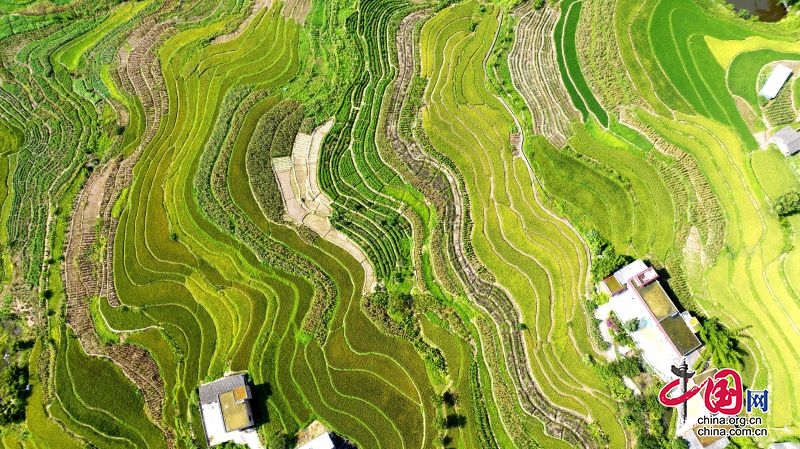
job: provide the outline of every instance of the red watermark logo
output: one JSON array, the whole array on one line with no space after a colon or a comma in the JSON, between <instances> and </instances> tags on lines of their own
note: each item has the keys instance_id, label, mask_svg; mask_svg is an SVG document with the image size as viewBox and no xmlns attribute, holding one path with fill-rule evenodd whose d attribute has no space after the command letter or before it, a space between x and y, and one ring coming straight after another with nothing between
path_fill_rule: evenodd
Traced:
<instances>
[{"instance_id":1,"label":"red watermark logo","mask_svg":"<svg viewBox=\"0 0 800 449\"><path fill-rule=\"evenodd\" d=\"M675 396L669 396L670 392L680 385L685 378L680 377L671 381L664 386L659 393L659 401L664 405L670 407L676 407L684 403L702 391L704 392L704 403L708 411L712 413L721 413L727 415L738 415L743 407L743 388L740 374L736 370L725 368L710 376L699 385L695 385L690 389Z\"/></svg>"},{"instance_id":2,"label":"red watermark logo","mask_svg":"<svg viewBox=\"0 0 800 449\"><path fill-rule=\"evenodd\" d=\"M682 405L702 391L705 406L708 411L714 414L718 413L731 416L740 414L745 404L744 390L740 374L735 369L725 368L718 371L713 375L707 378L701 383L687 390L687 380L693 377L695 373L689 371L685 363L680 366L672 366L672 372L678 377L665 385L659 392L659 401L666 407L677 407ZM764 412L768 412L768 390L753 390L747 389L746 408L748 413L757 408ZM680 386L679 391L671 396L671 392Z\"/></svg>"}]
</instances>

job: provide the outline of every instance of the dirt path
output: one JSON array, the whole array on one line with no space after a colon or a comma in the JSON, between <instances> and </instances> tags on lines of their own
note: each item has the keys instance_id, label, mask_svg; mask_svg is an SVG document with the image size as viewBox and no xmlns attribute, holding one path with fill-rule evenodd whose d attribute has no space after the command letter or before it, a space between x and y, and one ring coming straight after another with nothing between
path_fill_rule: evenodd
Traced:
<instances>
[{"instance_id":1,"label":"dirt path","mask_svg":"<svg viewBox=\"0 0 800 449\"><path fill-rule=\"evenodd\" d=\"M113 189L114 176L119 167L118 159L97 168L90 176L76 203L70 225L63 272L67 295L66 316L67 325L71 327L87 354L108 358L120 367L124 373L141 391L150 417L159 426L162 421L162 409L164 398L164 386L157 365L148 352L137 346L123 344L115 345L104 344L96 332L90 309L91 298L100 296L102 281L111 268L110 262L106 261L104 247L109 243L103 233L105 228L103 213L110 200Z\"/></svg>"}]
</instances>

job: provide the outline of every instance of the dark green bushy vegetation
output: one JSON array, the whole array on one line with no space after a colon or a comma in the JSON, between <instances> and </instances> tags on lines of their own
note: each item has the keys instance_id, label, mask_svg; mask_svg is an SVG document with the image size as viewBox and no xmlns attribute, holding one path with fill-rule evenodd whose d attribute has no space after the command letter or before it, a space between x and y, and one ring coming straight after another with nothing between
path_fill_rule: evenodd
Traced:
<instances>
[{"instance_id":1,"label":"dark green bushy vegetation","mask_svg":"<svg viewBox=\"0 0 800 449\"><path fill-rule=\"evenodd\" d=\"M27 394L26 387L28 383L28 366L15 363L8 366L0 367L0 425L8 424L12 422L18 422L23 420L26 403L26 398Z\"/></svg>"},{"instance_id":2,"label":"dark green bushy vegetation","mask_svg":"<svg viewBox=\"0 0 800 449\"><path fill-rule=\"evenodd\" d=\"M603 337L600 331L600 325L601 321L593 316L598 306L607 302L609 298L605 295L602 295L598 293L583 301L582 302L587 316L590 321L590 327L591 333L590 335L594 344L602 351L604 351L608 349L610 345Z\"/></svg>"},{"instance_id":3,"label":"dark green bushy vegetation","mask_svg":"<svg viewBox=\"0 0 800 449\"><path fill-rule=\"evenodd\" d=\"M613 244L607 239L599 234L596 230L590 230L585 236L594 257L592 262L591 271L594 281L599 281L610 275L623 266L633 261L632 257L625 255L618 254L615 249Z\"/></svg>"},{"instance_id":4,"label":"dark green bushy vegetation","mask_svg":"<svg viewBox=\"0 0 800 449\"><path fill-rule=\"evenodd\" d=\"M362 420L363 415L337 419L342 410L358 414L371 393L348 392L340 374L354 366L348 356L391 355L384 343L411 341L429 365L446 374L444 353L421 338L419 317L430 312L425 295L380 291L364 300L364 309L383 332L399 339L358 341L372 329L351 306L329 327L337 300L359 299L357 269L329 260L346 258L313 238L296 239L294 230L281 224L283 210L269 159L289 154L295 133L336 114L336 125L323 152L322 184L336 202L335 225L356 241L375 263L378 276L388 284L413 283L412 250L416 250L408 211L426 209L422 196L382 160L376 143L381 114L380 101L396 67L389 59L398 21L414 7L404 2L316 2L300 44L280 41L277 45L311 54L292 83L308 74L312 87L270 88L267 95L286 95L258 121L256 136L246 143L250 182L230 184L228 161L238 134L252 131L241 120L263 97L234 87L248 69L218 61L221 84L211 83L207 103L192 103L196 72L175 73L172 68L193 63L168 49L161 63L171 90L167 95L180 112L161 128L195 142L164 139L144 152L161 154L138 167L146 188L132 188L132 202L150 202L125 219L142 221L120 232L120 283L130 276L133 283L121 296L127 300L150 297L165 286L157 278L169 278L171 288L190 279L211 291L206 304L181 294L140 310L162 327L148 344L167 376L166 426L178 424L182 444L200 433L195 404L180 396L198 380L221 372L227 363L255 368L260 379L275 388L269 404L274 426L292 433L308 417L318 413L343 426ZM30 285L39 284L48 231L59 237L69 214L58 197L81 183L86 170L73 177L74 167L90 160L97 164L118 150L117 142L135 143L145 126L135 120L151 116L154 106L148 98L129 99L133 123L123 125L106 119L111 92L95 72L115 62L119 47L128 48L126 24L90 53L76 59L78 67L68 70L51 55L96 27L117 2L75 2L75 11L6 16L0 25L0 38L42 30L28 40L9 43L20 51L0 66L2 111L12 116L11 126L33 137L20 154L20 168L12 175L20 193L14 201L9 248L23 257L22 274ZM41 372L47 374L47 361L57 360L55 382L45 399L70 433L81 433L93 423L106 424L106 418L89 413L70 387L74 383L89 397L87 386L68 371L82 372L74 361L95 360L81 353L62 328L60 345L49 344ZM233 31L249 12L248 1L220 6L214 2L179 2L179 8L168 15L178 32L198 28L198 39L185 34L190 52L216 46L200 27L225 19L224 32ZM496 414L492 389L509 381L508 376L488 377L479 352L481 342L469 330L457 332L469 337L475 359L469 363L470 392L462 397L472 402L479 441L487 448L498 444L487 411ZM645 418L637 433L640 447L665 447L664 424L649 392L642 401L626 400L626 420ZM588 236L595 257L591 275L598 281L630 260L598 234ZM704 338L716 363L729 363L737 348L730 331L709 325ZM200 129L180 129L187 107L205 104L218 120ZM627 176L569 148L566 153L626 188L631 187ZM58 321L64 295L57 279L51 286L44 281L42 298ZM251 187L266 220L232 200L229 191ZM562 21L562 48L573 49L580 3ZM619 361L597 370L604 377L636 376L631 362ZM565 61L573 95L590 94L575 70L576 61ZM416 113L427 79L414 76L410 106ZM392 404L363 426L373 435L381 435L380 416L392 415ZM492 368L502 370L507 342L497 339ZM583 97L581 111L603 117L605 113L592 97ZM496 400L509 416L518 411L518 398L507 395ZM228 329L253 328L227 352ZM110 363L92 363L111 380L124 380ZM407 375L418 393L428 388L423 371ZM339 332L337 342L322 347L304 336L314 334L323 343L330 332ZM139 436L111 422L103 429L137 440ZM58 251L50 254L43 274L58 272ZM270 448L287 447L287 437L282 432L268 442ZM24 375L15 368L7 371L14 392ZM597 440L609 442L597 421L588 427ZM496 46L501 55L508 49L511 35L501 34ZM619 344L635 326L617 322ZM779 216L796 213L800 199L795 198ZM451 330L474 319L457 317L449 325ZM101 444L112 440L93 433L85 439ZM150 436L160 434L143 421L135 421ZM35 103L48 113L37 115L25 103ZM530 335L525 324L516 323L517 333ZM222 264L216 257L220 251L232 254ZM480 29L474 17L465 34ZM133 341L145 341L144 333L132 332ZM187 425L184 410L190 410L195 421ZM425 282L436 283L429 266ZM18 403L3 402L12 413ZM329 359L341 365L327 370ZM401 432L407 423L393 420ZM142 232L149 238L124 237ZM424 246L437 246L423 235ZM174 159L182 169L167 168ZM196 184L190 175L197 164ZM455 2L442 1L436 10ZM174 206L190 204L187 212ZM190 179L184 186L174 179ZM486 14L486 4L475 9ZM412 140L411 127L403 131Z\"/></svg>"},{"instance_id":5,"label":"dark green bushy vegetation","mask_svg":"<svg viewBox=\"0 0 800 449\"><path fill-rule=\"evenodd\" d=\"M661 384L654 385L640 394L634 394L623 382L622 377L635 379L644 373L643 367L638 357L626 357L607 363L590 361L593 365L597 373L606 383L617 402L622 419L635 436L637 443L637 447L652 449L677 449L687 447L685 440L668 435L669 422L673 415L672 411L660 404L657 394Z\"/></svg>"},{"instance_id":6,"label":"dark green bushy vegetation","mask_svg":"<svg viewBox=\"0 0 800 449\"><path fill-rule=\"evenodd\" d=\"M413 295L405 293L390 293L382 289L373 294L365 296L363 301L364 309L373 322L385 333L411 341L427 362L441 373L446 375L447 367L446 362L440 350L428 344L421 336L419 320L420 315L425 313L428 304L437 301L429 295Z\"/></svg>"},{"instance_id":7,"label":"dark green bushy vegetation","mask_svg":"<svg viewBox=\"0 0 800 449\"><path fill-rule=\"evenodd\" d=\"M250 182L253 193L263 212L270 219L277 222L282 221L283 207L280 191L277 184L271 162L273 146L277 149L283 146L276 137L277 131L284 118L293 114L296 107L291 101L283 101L268 111L259 120L254 131L253 136L248 145L246 160L247 172L251 175Z\"/></svg>"},{"instance_id":8,"label":"dark green bushy vegetation","mask_svg":"<svg viewBox=\"0 0 800 449\"><path fill-rule=\"evenodd\" d=\"M275 132L270 151L271 157L277 157L290 156L292 150L295 137L299 130L304 117L303 108L295 105L295 109L283 117Z\"/></svg>"},{"instance_id":9,"label":"dark green bushy vegetation","mask_svg":"<svg viewBox=\"0 0 800 449\"><path fill-rule=\"evenodd\" d=\"M623 323L619 319L613 311L612 311L608 319L609 323L609 329L616 344L629 347L633 347L635 344L629 333L638 329L638 322L635 320L631 320Z\"/></svg>"},{"instance_id":10,"label":"dark green bushy vegetation","mask_svg":"<svg viewBox=\"0 0 800 449\"><path fill-rule=\"evenodd\" d=\"M633 396L632 391L623 384L622 377L624 376L632 378L638 375L642 372L642 367L640 361L636 358L621 358L609 363L595 362L594 367L596 372L608 385L612 395L616 400L627 400Z\"/></svg>"},{"instance_id":11,"label":"dark green bushy vegetation","mask_svg":"<svg viewBox=\"0 0 800 449\"><path fill-rule=\"evenodd\" d=\"M745 353L738 340L739 336L737 332L730 330L721 323L718 318L702 319L698 335L705 346L704 351L710 355L710 359L717 368L733 368L738 370L742 369L745 357Z\"/></svg>"},{"instance_id":12,"label":"dark green bushy vegetation","mask_svg":"<svg viewBox=\"0 0 800 449\"><path fill-rule=\"evenodd\" d=\"M214 446L220 449L245 449L249 447L249 446L236 443L232 442L226 442L216 446ZM273 449L272 446L269 446L269 449Z\"/></svg>"},{"instance_id":13,"label":"dark green bushy vegetation","mask_svg":"<svg viewBox=\"0 0 800 449\"><path fill-rule=\"evenodd\" d=\"M774 205L773 209L778 216L784 217L796 214L796 213L800 212L800 193L796 190L791 190L778 197Z\"/></svg>"},{"instance_id":14,"label":"dark green bushy vegetation","mask_svg":"<svg viewBox=\"0 0 800 449\"><path fill-rule=\"evenodd\" d=\"M23 328L23 323L11 309L12 296L8 294L0 305L0 426L7 424L24 420L28 392L26 388L29 382L28 359L32 345L29 335L30 331Z\"/></svg>"}]
</instances>

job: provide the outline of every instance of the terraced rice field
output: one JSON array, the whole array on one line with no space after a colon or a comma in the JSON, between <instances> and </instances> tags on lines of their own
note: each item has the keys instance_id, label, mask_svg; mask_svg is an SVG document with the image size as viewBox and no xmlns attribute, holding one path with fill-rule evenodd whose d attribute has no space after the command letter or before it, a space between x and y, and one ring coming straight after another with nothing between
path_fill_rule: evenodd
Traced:
<instances>
[{"instance_id":1,"label":"terraced rice field","mask_svg":"<svg viewBox=\"0 0 800 449\"><path fill-rule=\"evenodd\" d=\"M700 306L710 313L725 316L733 328L744 329L749 337L744 343L753 357L747 372L749 383L756 385L769 385L787 399L786 407L770 416L770 426L792 428L796 421L797 396L791 382L779 381L792 369L785 364L786 357L798 348L788 335L775 329L793 329L799 316L793 309L796 295L785 278L793 253L783 254L782 232L775 216L771 214L767 195L775 190L774 185L785 185L790 174L785 171L770 179L755 175L762 168L753 163L760 160L753 136L735 106L731 94L744 95L752 101L752 90L746 92L725 88L744 75L731 72L740 56L751 54L732 51L738 43L766 37L766 27L747 27L731 19L724 21L708 14L690 2L659 1L636 12L634 21L649 20L652 25L645 29L651 43L671 38L677 44L671 50L654 58L640 48L634 49L643 65L659 70L663 77L658 86L652 69L646 79L641 71L635 79L652 84L654 93L676 112L668 124L664 118L641 112L636 113L644 127L691 156L693 164L707 177L711 191L719 203L722 214L719 226L724 226L725 237L718 257L708 263L703 273L696 276L691 286ZM792 38L779 27L763 45L749 50L769 50ZM674 17L681 14L697 14L700 19L695 23L650 19L646 17ZM710 38L732 42L721 53L721 47L704 45ZM707 65L720 60L732 61L731 66ZM708 37L693 34L702 27ZM634 34L632 24L628 30Z\"/></svg>"},{"instance_id":2,"label":"terraced rice field","mask_svg":"<svg viewBox=\"0 0 800 449\"><path fill-rule=\"evenodd\" d=\"M571 102L562 78L558 74L559 66L556 60L556 48L553 41L554 31L559 14L555 10L548 8L538 11L527 5L515 13L520 16L514 48L509 55L512 76L516 87L524 98L531 113L535 133L543 135L557 146L563 145L569 133L569 122L575 120L576 113L575 108Z\"/></svg>"},{"instance_id":3,"label":"terraced rice field","mask_svg":"<svg viewBox=\"0 0 800 449\"><path fill-rule=\"evenodd\" d=\"M785 193L799 188L800 165L766 143L776 126L796 119L798 88L789 84L772 103L756 96L771 65L800 61L800 18L793 14L775 25L743 20L714 0L568 0L546 5L524 2L366 0L178 1L0 0L0 280L0 350L7 351L0 372L26 372L23 415L0 424L0 448L205 448L197 387L231 372L249 373L257 433L265 448L285 448L313 420L360 448L598 448L673 447L653 416L672 416L659 407L649 417L629 416L630 400L602 375L605 359L584 301L593 293L591 235L601 235L621 254L646 259L668 276L669 292L684 310L720 320L742 344L745 386L769 389L774 401L764 419L771 433L759 445L799 434L800 396L793 376L800 353L800 294L792 281L800 266L797 216L779 219L772 206ZM635 377L647 395L657 390L662 381L649 374Z\"/></svg>"}]
</instances>

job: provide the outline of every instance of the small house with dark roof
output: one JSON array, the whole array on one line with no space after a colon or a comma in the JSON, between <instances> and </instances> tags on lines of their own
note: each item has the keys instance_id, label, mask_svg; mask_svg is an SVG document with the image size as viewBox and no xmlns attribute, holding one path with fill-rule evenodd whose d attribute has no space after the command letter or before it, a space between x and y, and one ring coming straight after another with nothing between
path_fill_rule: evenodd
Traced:
<instances>
[{"instance_id":1,"label":"small house with dark roof","mask_svg":"<svg viewBox=\"0 0 800 449\"><path fill-rule=\"evenodd\" d=\"M238 443L251 445L249 440L259 441L257 435L253 430L249 436L247 431L252 429L255 424L251 405L252 393L245 374L240 373L230 375L199 386L198 391L201 412L208 445L212 446L230 441Z\"/></svg>"},{"instance_id":2,"label":"small house with dark roof","mask_svg":"<svg viewBox=\"0 0 800 449\"><path fill-rule=\"evenodd\" d=\"M770 142L775 144L785 156L789 156L795 154L800 151L800 134L790 126L786 126L774 134L770 140Z\"/></svg>"}]
</instances>

